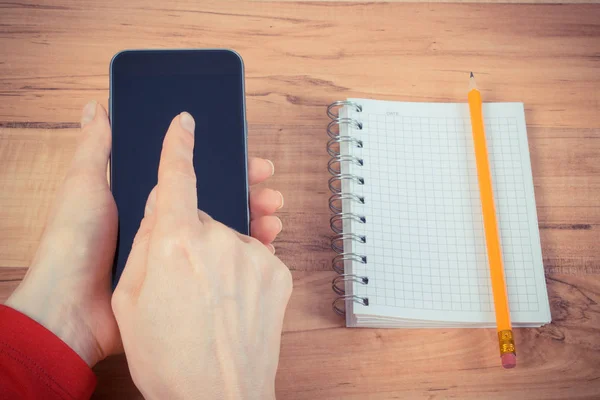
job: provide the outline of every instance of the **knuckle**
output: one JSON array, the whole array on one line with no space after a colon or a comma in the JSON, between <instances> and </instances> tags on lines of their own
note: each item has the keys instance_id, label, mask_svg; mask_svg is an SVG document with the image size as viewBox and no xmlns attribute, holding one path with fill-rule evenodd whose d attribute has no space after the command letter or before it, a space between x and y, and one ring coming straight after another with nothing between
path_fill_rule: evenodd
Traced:
<instances>
[{"instance_id":1,"label":"knuckle","mask_svg":"<svg viewBox=\"0 0 600 400\"><path fill-rule=\"evenodd\" d=\"M115 315L119 315L124 308L129 302L129 297L127 293L122 286L117 285L117 287L115 290L111 299L111 307Z\"/></svg>"},{"instance_id":2,"label":"knuckle","mask_svg":"<svg viewBox=\"0 0 600 400\"><path fill-rule=\"evenodd\" d=\"M147 216L143 218L140 224L139 230L140 232L144 231L143 232L147 231L150 227L151 223L151 219Z\"/></svg>"},{"instance_id":3,"label":"knuckle","mask_svg":"<svg viewBox=\"0 0 600 400\"><path fill-rule=\"evenodd\" d=\"M263 244L253 237L240 234L242 235L239 235L241 241L247 244L249 244L256 248L264 246Z\"/></svg>"},{"instance_id":4,"label":"knuckle","mask_svg":"<svg viewBox=\"0 0 600 400\"><path fill-rule=\"evenodd\" d=\"M221 223L212 219L205 222L203 230L208 235L210 243L215 243L217 244L231 242L235 237L235 232Z\"/></svg>"},{"instance_id":5,"label":"knuckle","mask_svg":"<svg viewBox=\"0 0 600 400\"><path fill-rule=\"evenodd\" d=\"M135 236L132 244L132 248L140 245L148 240L150 235L150 230L148 229L144 229L142 226Z\"/></svg>"},{"instance_id":6,"label":"knuckle","mask_svg":"<svg viewBox=\"0 0 600 400\"><path fill-rule=\"evenodd\" d=\"M131 247L136 246L149 240L150 234L152 230L153 224L153 216L149 215L144 217L141 222L138 230L135 236Z\"/></svg>"},{"instance_id":7,"label":"knuckle","mask_svg":"<svg viewBox=\"0 0 600 400\"><path fill-rule=\"evenodd\" d=\"M259 240L252 236L252 233L247 234L243 234L236 231L235 232L238 237L242 242L252 246L252 248L257 249L265 246L259 241ZM251 232L252 232L252 226L251 228Z\"/></svg>"},{"instance_id":8,"label":"knuckle","mask_svg":"<svg viewBox=\"0 0 600 400\"><path fill-rule=\"evenodd\" d=\"M161 235L162 239L161 242L162 248L165 254L175 254L180 252L189 249L191 244L194 240L194 234L192 228L186 224L177 227L177 229L170 229Z\"/></svg>"},{"instance_id":9,"label":"knuckle","mask_svg":"<svg viewBox=\"0 0 600 400\"><path fill-rule=\"evenodd\" d=\"M205 224L207 224L212 221L213 221L213 219L210 215L205 212L201 210L198 210L198 219Z\"/></svg>"},{"instance_id":10,"label":"knuckle","mask_svg":"<svg viewBox=\"0 0 600 400\"><path fill-rule=\"evenodd\" d=\"M222 224L219 222L211 218L209 220L208 218L204 224L205 229L204 230L208 232L211 232L219 230L222 228Z\"/></svg>"},{"instance_id":11,"label":"knuckle","mask_svg":"<svg viewBox=\"0 0 600 400\"><path fill-rule=\"evenodd\" d=\"M281 262L279 262L274 266L273 277L274 281L277 282L277 286L281 288L285 296L289 298L293 287L293 278L291 272L287 266Z\"/></svg>"}]
</instances>

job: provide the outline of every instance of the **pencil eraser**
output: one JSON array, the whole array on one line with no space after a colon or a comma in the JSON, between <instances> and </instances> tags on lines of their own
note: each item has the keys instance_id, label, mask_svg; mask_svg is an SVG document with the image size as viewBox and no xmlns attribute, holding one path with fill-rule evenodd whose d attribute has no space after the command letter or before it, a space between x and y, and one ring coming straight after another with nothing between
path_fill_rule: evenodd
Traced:
<instances>
[{"instance_id":1,"label":"pencil eraser","mask_svg":"<svg viewBox=\"0 0 600 400\"><path fill-rule=\"evenodd\" d=\"M503 368L508 369L516 367L516 355L512 353L506 353L501 356L501 360Z\"/></svg>"}]
</instances>

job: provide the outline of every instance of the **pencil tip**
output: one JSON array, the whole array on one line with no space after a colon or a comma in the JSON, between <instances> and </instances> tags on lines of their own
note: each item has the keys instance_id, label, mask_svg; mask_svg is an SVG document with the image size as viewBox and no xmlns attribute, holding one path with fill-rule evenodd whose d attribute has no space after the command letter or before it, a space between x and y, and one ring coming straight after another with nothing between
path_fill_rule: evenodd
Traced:
<instances>
[{"instance_id":1,"label":"pencil tip","mask_svg":"<svg viewBox=\"0 0 600 400\"><path fill-rule=\"evenodd\" d=\"M476 89L477 89L477 87L474 76L473 72L470 72L469 87L469 91Z\"/></svg>"}]
</instances>

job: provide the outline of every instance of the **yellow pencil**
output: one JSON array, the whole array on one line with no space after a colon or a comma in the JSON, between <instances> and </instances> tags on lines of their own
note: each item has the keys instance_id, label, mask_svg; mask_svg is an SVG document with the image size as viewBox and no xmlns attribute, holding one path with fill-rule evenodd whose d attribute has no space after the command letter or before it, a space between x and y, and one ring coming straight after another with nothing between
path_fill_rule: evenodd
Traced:
<instances>
[{"instance_id":1,"label":"yellow pencil","mask_svg":"<svg viewBox=\"0 0 600 400\"><path fill-rule=\"evenodd\" d=\"M491 174L488 156L483 120L481 95L476 86L473 74L471 71L468 98L471 120L481 202L488 259L489 263L499 343L502 366L506 368L512 368L516 366L516 352L510 318L510 314L506 289L499 235L493 192Z\"/></svg>"}]
</instances>

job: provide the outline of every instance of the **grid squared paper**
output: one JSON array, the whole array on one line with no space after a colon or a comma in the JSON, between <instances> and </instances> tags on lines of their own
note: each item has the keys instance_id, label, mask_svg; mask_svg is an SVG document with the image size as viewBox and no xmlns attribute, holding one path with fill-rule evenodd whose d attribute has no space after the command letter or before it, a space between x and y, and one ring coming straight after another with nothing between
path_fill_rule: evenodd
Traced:
<instances>
[{"instance_id":1,"label":"grid squared paper","mask_svg":"<svg viewBox=\"0 0 600 400\"><path fill-rule=\"evenodd\" d=\"M343 189L365 196L365 205L344 204L344 209L366 216L367 224L352 224L346 228L367 237L366 244L351 243L353 251L367 256L368 264L351 263L348 272L369 277L369 284L350 283L352 293L369 298L370 306L353 305L353 313L360 314L373 325L376 318L397 318L479 324L492 324L495 320L469 114L467 104L398 103L358 99L351 99L363 106L362 113L346 108L347 115L363 123L362 131L345 126L343 131L363 141L364 148L349 147L346 151L365 160L362 167L348 163L343 169L364 178L364 185L346 181ZM550 321L549 307L543 271L533 188L522 104L516 103L484 104L486 130L511 314L514 324L538 324Z\"/></svg>"}]
</instances>

